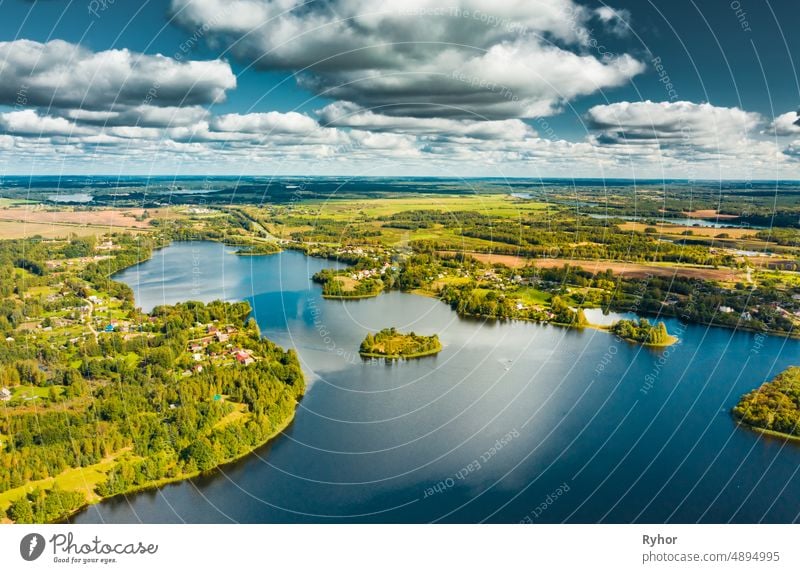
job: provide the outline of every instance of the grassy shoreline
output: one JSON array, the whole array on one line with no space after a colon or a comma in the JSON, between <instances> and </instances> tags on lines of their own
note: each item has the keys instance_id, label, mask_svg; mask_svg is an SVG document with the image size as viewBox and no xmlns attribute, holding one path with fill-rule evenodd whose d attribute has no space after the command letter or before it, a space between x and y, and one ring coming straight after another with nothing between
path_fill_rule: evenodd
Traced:
<instances>
[{"instance_id":1,"label":"grassy shoreline","mask_svg":"<svg viewBox=\"0 0 800 573\"><path fill-rule=\"evenodd\" d=\"M408 359L415 359L435 355L442 351L443 348L440 343L438 348L416 353L406 354L393 354L391 355L376 353L358 352L364 358L383 358L391 360Z\"/></svg>"},{"instance_id":2,"label":"grassy shoreline","mask_svg":"<svg viewBox=\"0 0 800 573\"><path fill-rule=\"evenodd\" d=\"M652 348L666 348L671 346L679 342L679 338L669 334L668 340L662 343L655 343L641 342L631 338L619 337L623 340L632 344ZM608 328L603 329L608 331ZM612 333L609 331L610 334L614 334Z\"/></svg>"},{"instance_id":3,"label":"grassy shoreline","mask_svg":"<svg viewBox=\"0 0 800 573\"><path fill-rule=\"evenodd\" d=\"M737 425L751 431L767 436L786 440L798 443L800 444L800 436L788 434L768 429L758 427L739 420L735 420Z\"/></svg>"},{"instance_id":4,"label":"grassy shoreline","mask_svg":"<svg viewBox=\"0 0 800 573\"><path fill-rule=\"evenodd\" d=\"M72 517L84 511L93 505L115 498L159 489L167 485L189 480L202 475L207 475L217 471L223 467L237 462L250 455L255 451L265 446L280 435L294 420L296 413L296 407L291 415L286 419L264 440L241 454L225 460L208 470L203 471L199 470L188 474L184 474L170 478L162 478L153 482L136 486L112 496L100 496L87 500L86 504L72 512L50 523L65 523ZM83 469L89 470L92 466Z\"/></svg>"},{"instance_id":5,"label":"grassy shoreline","mask_svg":"<svg viewBox=\"0 0 800 573\"><path fill-rule=\"evenodd\" d=\"M383 291L378 292L359 295L338 295L322 294L321 296L326 299L333 300L356 300L361 299L374 298L380 295Z\"/></svg>"},{"instance_id":6,"label":"grassy shoreline","mask_svg":"<svg viewBox=\"0 0 800 573\"><path fill-rule=\"evenodd\" d=\"M166 477L144 484L134 486L123 492L110 496L101 496L95 492L95 488L102 480L87 480L83 475L88 472L98 472L106 476L113 465L109 465L109 460L105 460L89 466L68 468L58 475L46 478L0 493L0 495L19 489L25 495L37 487L47 490L57 486L59 478L64 479L66 474L72 473L79 474L84 487L74 491L83 490L86 496L86 502L77 509L50 522L55 523L65 522L71 517L78 514L93 505L115 497L128 495L161 488L166 485L183 481L216 471L222 467L241 460L256 450L265 446L280 435L295 419L297 402L290 416L283 420L274 431L257 444L243 453L224 460L208 470L186 473L172 477ZM145 257L140 257L128 265L105 275L108 279L114 281L114 277L125 270L141 264L151 259L155 252L168 247L180 240L169 239L166 243L158 245ZM278 254L281 250L271 253L246 253L247 256L262 256ZM208 240L230 246L223 241L210 238L197 239ZM15 523L4 517L0 523ZM109 457L113 459L122 452L116 452ZM0 507L3 513L8 507Z\"/></svg>"}]
</instances>

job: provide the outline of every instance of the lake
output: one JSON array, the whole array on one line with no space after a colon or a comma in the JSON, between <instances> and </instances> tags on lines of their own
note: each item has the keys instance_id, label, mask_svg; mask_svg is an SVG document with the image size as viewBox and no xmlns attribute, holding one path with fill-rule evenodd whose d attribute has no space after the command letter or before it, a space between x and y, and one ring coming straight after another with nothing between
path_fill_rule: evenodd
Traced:
<instances>
[{"instance_id":1,"label":"lake","mask_svg":"<svg viewBox=\"0 0 800 573\"><path fill-rule=\"evenodd\" d=\"M116 276L134 289L138 305L149 311L154 305L187 300L249 300L264 335L283 346L296 348L310 384L292 425L278 438L245 459L196 479L94 505L73 518L76 523L252 522L542 522L794 522L800 509L800 446L735 427L729 412L740 396L799 360L800 341L701 326L686 326L680 344L658 351L618 341L606 332L590 329L579 331L546 325L459 318L448 306L435 299L397 292L357 301L328 301L310 280L312 273L335 264L291 251L269 256L239 257L218 243L177 243L154 254L153 258ZM438 333L445 348L437 356L408 361L361 360L356 351L366 333L390 326L423 334ZM669 332L678 333L679 323L668 319Z\"/></svg>"},{"instance_id":2,"label":"lake","mask_svg":"<svg viewBox=\"0 0 800 573\"><path fill-rule=\"evenodd\" d=\"M93 200L93 196L88 193L73 193L69 194L57 193L59 194L48 195L48 200L58 203L88 203Z\"/></svg>"},{"instance_id":3,"label":"lake","mask_svg":"<svg viewBox=\"0 0 800 573\"><path fill-rule=\"evenodd\" d=\"M739 228L764 229L765 227L739 223L734 220L722 218L718 219L712 219L664 217L651 217L625 216L605 214L589 213L587 216L591 218L604 220L609 219L617 219L629 221L651 221L655 223L685 226L692 226L706 228L716 228L720 229L729 228Z\"/></svg>"}]
</instances>

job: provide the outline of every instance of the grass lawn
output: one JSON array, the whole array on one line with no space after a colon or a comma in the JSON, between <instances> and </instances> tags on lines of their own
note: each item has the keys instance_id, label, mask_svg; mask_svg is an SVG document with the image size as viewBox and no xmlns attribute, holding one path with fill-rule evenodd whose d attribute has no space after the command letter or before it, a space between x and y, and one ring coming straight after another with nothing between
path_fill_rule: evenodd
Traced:
<instances>
[{"instance_id":1,"label":"grass lawn","mask_svg":"<svg viewBox=\"0 0 800 573\"><path fill-rule=\"evenodd\" d=\"M550 293L539 290L532 287L523 287L518 290L513 292L512 294L520 297L524 301L529 304L534 304L542 306L545 306L549 304L552 297Z\"/></svg>"},{"instance_id":2,"label":"grass lawn","mask_svg":"<svg viewBox=\"0 0 800 573\"><path fill-rule=\"evenodd\" d=\"M19 487L0 493L0 511L5 512L12 502L34 489L51 489L56 485L62 490L83 492L89 501L95 501L100 498L94 491L96 485L105 480L108 472L114 465L118 458L126 451L122 451L105 459L96 464L82 468L71 468L54 477L33 481Z\"/></svg>"},{"instance_id":3,"label":"grass lawn","mask_svg":"<svg viewBox=\"0 0 800 573\"><path fill-rule=\"evenodd\" d=\"M469 283L471 279L467 277L451 276L446 276L439 279L434 280L431 284L432 289L430 290L436 291L446 285L457 286Z\"/></svg>"},{"instance_id":4,"label":"grass lawn","mask_svg":"<svg viewBox=\"0 0 800 573\"><path fill-rule=\"evenodd\" d=\"M345 292L351 292L356 288L359 283L358 281L347 276L337 276L333 279L341 284L342 290Z\"/></svg>"},{"instance_id":5,"label":"grass lawn","mask_svg":"<svg viewBox=\"0 0 800 573\"><path fill-rule=\"evenodd\" d=\"M249 417L246 404L231 402L227 402L234 406L235 410L222 418L213 426L216 429L221 428L232 423Z\"/></svg>"},{"instance_id":6,"label":"grass lawn","mask_svg":"<svg viewBox=\"0 0 800 573\"><path fill-rule=\"evenodd\" d=\"M20 398L25 400L29 400L34 398L49 399L49 393L51 388L54 388L57 396L61 396L64 390L63 386L58 385L41 387L37 386L33 386L20 385L8 389L12 391L12 399Z\"/></svg>"},{"instance_id":7,"label":"grass lawn","mask_svg":"<svg viewBox=\"0 0 800 573\"><path fill-rule=\"evenodd\" d=\"M0 197L0 208L2 208L19 205L24 205L34 203L36 202L24 199L14 199L10 198Z\"/></svg>"},{"instance_id":8,"label":"grass lawn","mask_svg":"<svg viewBox=\"0 0 800 573\"><path fill-rule=\"evenodd\" d=\"M58 291L54 288L49 286L44 285L42 286L34 286L30 287L25 290L25 295L33 297L48 296L56 293ZM52 316L56 313L51 313Z\"/></svg>"},{"instance_id":9,"label":"grass lawn","mask_svg":"<svg viewBox=\"0 0 800 573\"><path fill-rule=\"evenodd\" d=\"M771 282L775 284L779 284L788 285L796 287L800 287L800 273L791 271L780 271L772 270L766 271L762 270L758 270L752 273L752 276L756 282L760 284L763 282Z\"/></svg>"}]
</instances>

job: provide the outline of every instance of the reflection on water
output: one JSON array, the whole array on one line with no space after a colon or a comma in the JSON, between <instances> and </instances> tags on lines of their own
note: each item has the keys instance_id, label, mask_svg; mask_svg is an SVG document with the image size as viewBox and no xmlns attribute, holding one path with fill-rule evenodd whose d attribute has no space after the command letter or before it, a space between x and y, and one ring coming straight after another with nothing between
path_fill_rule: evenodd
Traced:
<instances>
[{"instance_id":1,"label":"reflection on water","mask_svg":"<svg viewBox=\"0 0 800 573\"><path fill-rule=\"evenodd\" d=\"M798 341L770 337L757 345L754 335L700 326L687 327L680 344L666 352L618 342L607 333L592 328L581 331L524 322L460 319L448 306L434 299L396 292L353 302L323 300L309 276L333 263L290 252L264 257L237 257L215 243L174 244L140 266L117 277L132 286L142 307L191 298L248 299L264 334L283 346L296 348L311 383L293 424L282 436L246 459L196 480L92 506L73 520L80 523L103 522L517 522L530 516L548 495L566 482L570 490L536 516L534 522L793 521L800 506L799 447L736 428L727 412L741 395L798 359ZM444 346L441 354L421 360L393 362L355 359L354 353L366 333L390 326L440 336Z\"/></svg>"}]
</instances>

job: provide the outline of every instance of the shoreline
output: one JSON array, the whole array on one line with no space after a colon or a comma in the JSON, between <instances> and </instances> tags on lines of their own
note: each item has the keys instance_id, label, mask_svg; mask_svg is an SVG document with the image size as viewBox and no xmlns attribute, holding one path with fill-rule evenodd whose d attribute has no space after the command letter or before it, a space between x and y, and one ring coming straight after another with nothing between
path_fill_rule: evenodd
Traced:
<instances>
[{"instance_id":1,"label":"shoreline","mask_svg":"<svg viewBox=\"0 0 800 573\"><path fill-rule=\"evenodd\" d=\"M788 339L800 340L800 329L788 332L766 331L740 325L733 327L717 323L692 320L685 323L696 326L702 326L734 332L745 332ZM580 326L574 326L548 321L544 321L520 317L501 317L472 314L462 314L456 313L460 316L476 318L492 319L500 321L519 321L543 325L549 324L573 328L591 328L608 331L611 326L600 325L591 323ZM632 311L628 308L615 308L609 308L609 312L624 313L631 312L643 318L654 318L662 320L670 319L680 321L681 317L672 314ZM437 294L419 288L408 291L397 291L441 300ZM602 307L584 307L584 310L602 309ZM678 343L679 339L666 346ZM662 347L659 345L648 345L655 347Z\"/></svg>"},{"instance_id":2,"label":"shoreline","mask_svg":"<svg viewBox=\"0 0 800 573\"><path fill-rule=\"evenodd\" d=\"M114 495L90 500L84 505L67 515L48 523L54 524L61 523L68 523L69 519L87 510L92 506L118 497L142 493L148 491L157 490L165 486L193 479L202 475L209 475L223 467L237 462L250 455L255 451L267 445L281 434L294 421L297 409L296 406L291 415L284 421L262 442L243 453L221 462L212 468L203 471L199 470L190 474L184 474L171 478L162 478L154 482L140 485Z\"/></svg>"},{"instance_id":3,"label":"shoreline","mask_svg":"<svg viewBox=\"0 0 800 573\"><path fill-rule=\"evenodd\" d=\"M796 435L787 434L777 431L759 427L748 424L740 420L739 420L733 415L736 425L750 431L767 436L793 442L800 444L800 436Z\"/></svg>"},{"instance_id":4,"label":"shoreline","mask_svg":"<svg viewBox=\"0 0 800 573\"><path fill-rule=\"evenodd\" d=\"M294 420L299 402L296 400L294 409L291 415L281 422L277 428L261 442L241 454L225 460L208 470L203 471L199 470L190 474L184 474L170 478L163 478L147 484L140 485L114 495L105 497L99 496L95 499L87 499L85 504L75 510L48 523L65 523L72 517L86 510L91 506L116 497L140 493L145 491L158 489L164 486L192 479L201 475L213 473L222 467L238 461L250 455L256 450L265 446L280 435ZM164 244L160 244L151 250L148 256L139 258L130 264L105 275L110 281L119 282L112 277L122 272L152 259L153 253L170 246L176 242L206 241L219 243L225 246L230 246L221 241L210 238L205 238L185 240L176 240L171 238ZM265 256L281 253L282 249L274 253L253 253L248 256ZM15 522L8 520L7 524L14 524ZM81 469L89 470L91 465ZM54 479L58 476L50 476Z\"/></svg>"},{"instance_id":5,"label":"shoreline","mask_svg":"<svg viewBox=\"0 0 800 573\"><path fill-rule=\"evenodd\" d=\"M406 359L416 359L435 355L439 353L444 349L441 345L438 348L423 352L411 354L396 354L392 355L373 353L359 352L359 354L362 358L395 360Z\"/></svg>"},{"instance_id":6,"label":"shoreline","mask_svg":"<svg viewBox=\"0 0 800 573\"><path fill-rule=\"evenodd\" d=\"M331 300L357 300L370 298L374 298L380 295L385 291L381 291L373 294L355 295L332 295L322 294L321 296L326 299Z\"/></svg>"},{"instance_id":7,"label":"shoreline","mask_svg":"<svg viewBox=\"0 0 800 573\"><path fill-rule=\"evenodd\" d=\"M112 496L89 500L77 510L50 523L61 523L78 514L95 504L121 496L135 494L150 490L158 489L164 486L192 479L203 474L209 474L226 465L237 462L250 455L256 450L265 446L280 435L295 420L297 401L295 408L290 416L280 424L277 429L261 442L242 454L221 462L211 469L159 480L149 484L144 484ZM454 313L458 316L488 319L500 321L520 321L542 325L550 324L564 328L576 329L591 328L608 332L610 327L600 325L590 324L575 326L518 317L501 317ZM106 275L109 279L127 269L134 267L150 260L155 252L181 242L206 241L226 244L212 238L202 238L183 240L169 238L165 243L153 248L147 257L143 257L126 266ZM799 338L800 334L766 332L740 327L733 328L721 325L691 322L688 324L702 325L734 331L741 330L784 338ZM755 427L737 421L737 423L757 432L776 437L800 442L800 437ZM394 355L361 355L366 358L383 358L393 360L419 358L437 354L443 349L440 348L434 352L406 356ZM320 295L330 300L354 300L377 297L387 291L380 291L374 294L349 297L345 296ZM409 291L398 291L436 299L443 302L436 294L419 289ZM651 345L634 341L628 341L634 344L660 348L677 343L680 340L672 336L675 340L666 345ZM263 256L279 254L283 249L275 253L265 253L251 254L250 256ZM327 260L331 260L326 257L318 257ZM675 318L668 316L664 318Z\"/></svg>"},{"instance_id":8,"label":"shoreline","mask_svg":"<svg viewBox=\"0 0 800 573\"><path fill-rule=\"evenodd\" d=\"M592 323L588 323L580 325L576 325L551 321L543 321L535 319L520 317L500 317L466 313L459 313L453 310L460 317L488 319L500 321L517 321L545 326L543 325L549 325L576 330L591 329L602 331L612 335L614 334L610 332L610 325L603 325ZM667 343L661 344L656 344L644 343L631 339L619 338L633 344L655 348L665 348L680 342L679 338L669 334L670 339ZM410 291L405 291L407 293L436 299L446 304L436 294L425 291L422 289L417 289ZM597 309L601 307L590 307L593 309Z\"/></svg>"},{"instance_id":9,"label":"shoreline","mask_svg":"<svg viewBox=\"0 0 800 573\"><path fill-rule=\"evenodd\" d=\"M617 337L621 340L623 340L633 345L637 345L652 348L667 348L671 346L680 342L680 339L677 337L672 335L668 335L668 340L663 343L651 343L638 341L634 339L622 337ZM610 331L608 327L602 329L607 331L613 335Z\"/></svg>"},{"instance_id":10,"label":"shoreline","mask_svg":"<svg viewBox=\"0 0 800 573\"><path fill-rule=\"evenodd\" d=\"M716 328L734 332L741 331L780 338L793 339L800 339L800 330L786 332L766 331L741 325L731 326L717 323L692 320L686 324ZM437 294L421 288L416 288L411 290L405 291L398 289L382 290L374 294L350 296L332 295L321 295L324 299L335 300L357 300L377 297L386 292L397 291L441 300ZM459 316L499 320L516 320L543 325L550 324L572 328L593 328L601 330L608 330L608 326L589 324L578 327L551 322L519 317L502 317L455 313ZM276 254L289 250L300 252L306 256L336 262L343 262L338 258L314 255L308 254L301 244L281 245L279 252L273 253L258 254L265 256ZM638 317L681 320L678 315L663 313L635 311ZM197 238L195 239L170 239L168 243L152 250L156 251L165 248L176 242L190 242L197 241L222 242L213 238ZM627 308L610 307L608 311L617 312L632 312ZM129 266L133 266L145 262L149 259L143 259ZM111 276L131 267L126 267L106 276ZM656 348L665 346L660 345L647 345ZM585 307L589 309L597 309L603 307Z\"/></svg>"}]
</instances>

